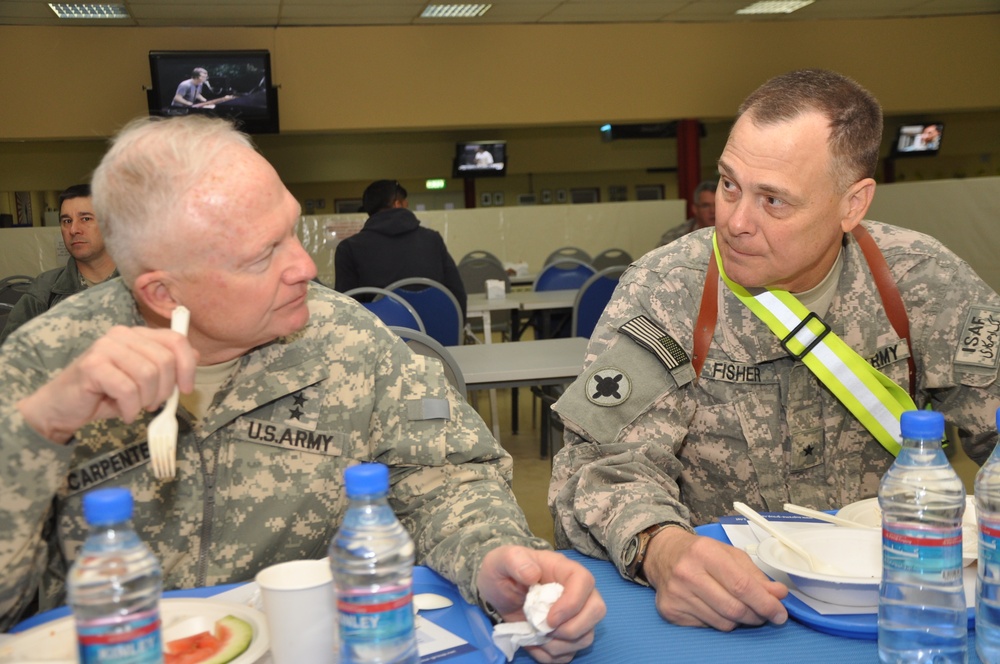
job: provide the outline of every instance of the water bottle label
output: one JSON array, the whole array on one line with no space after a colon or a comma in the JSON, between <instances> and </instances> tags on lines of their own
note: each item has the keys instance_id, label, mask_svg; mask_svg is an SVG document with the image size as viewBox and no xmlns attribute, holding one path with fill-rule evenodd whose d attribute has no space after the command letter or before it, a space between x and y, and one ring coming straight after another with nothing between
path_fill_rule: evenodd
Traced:
<instances>
[{"instance_id":1,"label":"water bottle label","mask_svg":"<svg viewBox=\"0 0 1000 664\"><path fill-rule=\"evenodd\" d=\"M1000 565L1000 547L997 546L1000 541L1000 528L982 523L979 530L979 558L991 571L997 568L992 566Z\"/></svg>"},{"instance_id":2,"label":"water bottle label","mask_svg":"<svg viewBox=\"0 0 1000 664\"><path fill-rule=\"evenodd\" d=\"M412 592L409 588L374 594L355 594L347 593L339 595L337 605L339 616L341 641L346 647L392 641L414 633L414 615L412 605Z\"/></svg>"},{"instance_id":3,"label":"water bottle label","mask_svg":"<svg viewBox=\"0 0 1000 664\"><path fill-rule=\"evenodd\" d=\"M80 661L81 664L158 664L163 662L159 613L157 609L129 616L87 621L76 621Z\"/></svg>"},{"instance_id":4,"label":"water bottle label","mask_svg":"<svg viewBox=\"0 0 1000 664\"><path fill-rule=\"evenodd\" d=\"M883 528L883 564L886 569L922 574L938 575L943 581L953 581L962 575L962 528L928 530L930 529L895 528L887 524Z\"/></svg>"}]
</instances>

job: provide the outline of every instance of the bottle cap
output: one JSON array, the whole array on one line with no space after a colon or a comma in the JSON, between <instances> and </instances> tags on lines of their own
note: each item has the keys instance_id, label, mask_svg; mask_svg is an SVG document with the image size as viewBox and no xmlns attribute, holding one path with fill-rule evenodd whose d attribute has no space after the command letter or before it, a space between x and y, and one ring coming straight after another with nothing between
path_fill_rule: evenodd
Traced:
<instances>
[{"instance_id":1,"label":"bottle cap","mask_svg":"<svg viewBox=\"0 0 1000 664\"><path fill-rule=\"evenodd\" d=\"M344 474L347 497L384 493L388 492L389 480L388 467L380 463L362 463L346 469Z\"/></svg>"},{"instance_id":2,"label":"bottle cap","mask_svg":"<svg viewBox=\"0 0 1000 664\"><path fill-rule=\"evenodd\" d=\"M129 489L122 487L114 487L94 490L84 495L83 500L83 510L85 518L88 524L94 526L120 523L131 519L133 512L133 498Z\"/></svg>"},{"instance_id":3,"label":"bottle cap","mask_svg":"<svg viewBox=\"0 0 1000 664\"><path fill-rule=\"evenodd\" d=\"M942 413L934 411L916 410L902 413L900 423L902 439L935 440L940 441L944 438L945 420Z\"/></svg>"}]
</instances>

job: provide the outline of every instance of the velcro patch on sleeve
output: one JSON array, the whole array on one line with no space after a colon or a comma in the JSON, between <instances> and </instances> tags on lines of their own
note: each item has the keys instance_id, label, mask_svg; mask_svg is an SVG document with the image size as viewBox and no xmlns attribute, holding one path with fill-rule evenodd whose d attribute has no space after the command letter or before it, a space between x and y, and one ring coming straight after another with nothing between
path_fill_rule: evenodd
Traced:
<instances>
[{"instance_id":1,"label":"velcro patch on sleeve","mask_svg":"<svg viewBox=\"0 0 1000 664\"><path fill-rule=\"evenodd\" d=\"M619 327L619 331L626 335L638 344L650 351L671 374L678 385L682 386L695 380L695 375L690 358L686 352L676 340L664 330L646 316L637 316Z\"/></svg>"},{"instance_id":2,"label":"velcro patch on sleeve","mask_svg":"<svg viewBox=\"0 0 1000 664\"><path fill-rule=\"evenodd\" d=\"M435 419L451 420L450 405L447 399L425 398L424 399L412 400L407 401L406 405L408 418L412 421L419 421Z\"/></svg>"}]
</instances>

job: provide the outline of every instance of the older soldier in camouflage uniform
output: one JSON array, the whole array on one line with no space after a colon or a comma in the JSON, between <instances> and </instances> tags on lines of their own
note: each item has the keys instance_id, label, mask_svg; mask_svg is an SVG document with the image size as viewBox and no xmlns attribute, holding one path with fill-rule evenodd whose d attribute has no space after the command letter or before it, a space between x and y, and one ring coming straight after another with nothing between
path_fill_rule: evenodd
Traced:
<instances>
[{"instance_id":1,"label":"older soldier in camouflage uniform","mask_svg":"<svg viewBox=\"0 0 1000 664\"><path fill-rule=\"evenodd\" d=\"M347 506L341 478L345 467L365 460L386 463L392 472L391 503L415 541L419 560L455 582L465 597L504 619L519 619L528 584L561 581L567 591L549 614L557 639L531 653L541 661L566 661L588 644L605 609L588 572L531 535L510 489L512 463L478 416L446 380L439 362L412 354L406 345L352 300L311 282L316 268L294 234L300 206L247 138L223 122L194 117L133 124L120 135L94 176L94 200L123 277L91 290L19 329L2 348L0 379L5 388L0 406L0 533L0 615L8 626L37 593L45 610L63 598L64 573L85 539L82 493L97 486L127 486L134 492L136 529L162 562L167 589L250 580L262 567L276 562L323 556ZM159 482L150 471L147 426L176 383L186 395L180 414L176 480ZM171 311L182 302L192 313L188 338L168 330Z\"/></svg>"},{"instance_id":2,"label":"older soldier in camouflage uniform","mask_svg":"<svg viewBox=\"0 0 1000 664\"><path fill-rule=\"evenodd\" d=\"M741 624L782 623L788 616L780 601L788 589L766 578L743 552L693 532L693 527L731 512L734 499L762 510L780 511L786 500L824 510L876 495L880 478L894 459L804 364L790 357L771 330L719 281L717 301L718 319L700 376L695 376L691 361L696 322L715 233L725 273L739 285L787 290L823 319L844 342L899 385L908 386L908 357L916 359L916 407L933 406L958 427L967 454L982 463L996 442L994 414L1000 403L997 381L1000 299L964 262L927 235L875 222L863 221L884 257L908 313L912 348L894 331L852 229L863 220L875 190L874 173L882 131L881 109L873 97L854 82L832 72L809 70L782 75L762 86L742 106L721 158L716 228L696 232L645 256L624 274L590 342L584 371L555 407L566 424L566 445L556 457L548 501L556 519L557 544L570 545L589 555L610 559L625 577L654 586L659 614L674 623L730 630Z\"/></svg>"}]
</instances>

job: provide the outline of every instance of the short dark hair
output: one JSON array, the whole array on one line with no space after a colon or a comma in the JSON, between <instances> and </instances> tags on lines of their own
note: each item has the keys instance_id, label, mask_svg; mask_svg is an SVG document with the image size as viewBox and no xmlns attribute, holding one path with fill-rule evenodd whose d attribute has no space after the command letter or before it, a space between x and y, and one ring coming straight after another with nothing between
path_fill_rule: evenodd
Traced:
<instances>
[{"instance_id":1,"label":"short dark hair","mask_svg":"<svg viewBox=\"0 0 1000 664\"><path fill-rule=\"evenodd\" d=\"M709 192L714 194L717 190L718 186L718 180L704 180L699 183L693 191L692 197L696 202L701 192Z\"/></svg>"},{"instance_id":2,"label":"short dark hair","mask_svg":"<svg viewBox=\"0 0 1000 664\"><path fill-rule=\"evenodd\" d=\"M77 184L69 187L62 191L59 196L59 202L60 210L63 203L67 200L84 197L91 197L91 186L88 184Z\"/></svg>"},{"instance_id":3,"label":"short dark hair","mask_svg":"<svg viewBox=\"0 0 1000 664\"><path fill-rule=\"evenodd\" d=\"M833 71L818 69L804 69L789 72L772 78L749 95L739 108L738 118L747 113L755 125L769 125L794 120L805 112L817 111L829 120L829 147L832 157L833 175L843 189L863 178L875 176L883 130L883 120L881 106L873 95L854 80Z\"/></svg>"},{"instance_id":4,"label":"short dark hair","mask_svg":"<svg viewBox=\"0 0 1000 664\"><path fill-rule=\"evenodd\" d=\"M370 216L385 209L391 208L396 201L407 200L407 191L395 180L379 180L370 184L364 191L362 199L362 209Z\"/></svg>"}]
</instances>

